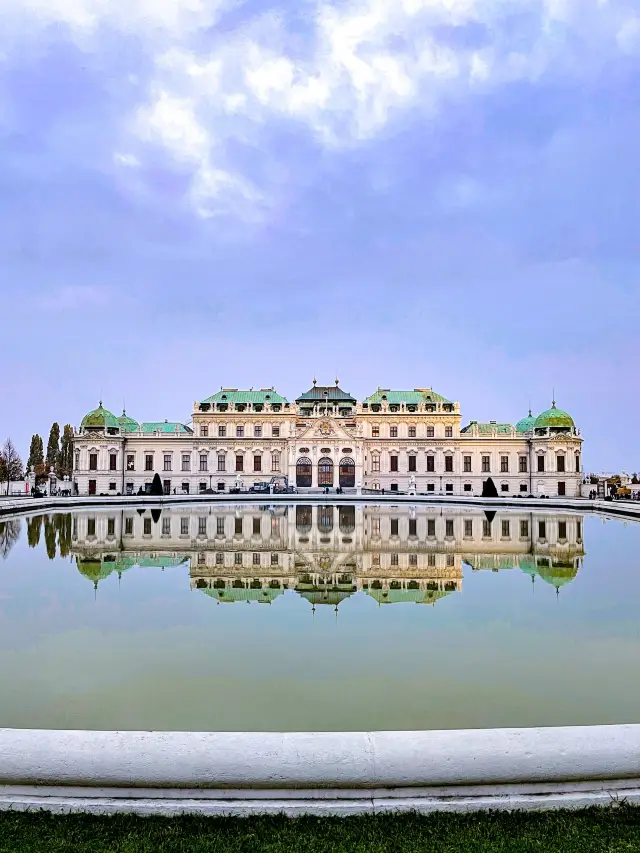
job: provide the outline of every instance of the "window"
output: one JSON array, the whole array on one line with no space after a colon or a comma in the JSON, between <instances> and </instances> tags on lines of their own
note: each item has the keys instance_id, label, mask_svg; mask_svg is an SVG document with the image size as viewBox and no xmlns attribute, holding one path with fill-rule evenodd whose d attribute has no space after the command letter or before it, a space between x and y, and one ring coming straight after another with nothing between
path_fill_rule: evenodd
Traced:
<instances>
[{"instance_id":1,"label":"window","mask_svg":"<svg viewBox=\"0 0 640 853\"><path fill-rule=\"evenodd\" d=\"M234 531L235 535L242 535L243 531L243 519L240 517L236 517L234 521Z\"/></svg>"},{"instance_id":2,"label":"window","mask_svg":"<svg viewBox=\"0 0 640 853\"><path fill-rule=\"evenodd\" d=\"M151 525L153 520L149 517L143 518L143 535L151 535L152 531Z\"/></svg>"},{"instance_id":3,"label":"window","mask_svg":"<svg viewBox=\"0 0 640 853\"><path fill-rule=\"evenodd\" d=\"M380 473L380 458L379 454L375 453L371 456L372 466L372 473Z\"/></svg>"},{"instance_id":4,"label":"window","mask_svg":"<svg viewBox=\"0 0 640 853\"><path fill-rule=\"evenodd\" d=\"M558 484L558 496L562 496L566 495L566 483L563 481L559 481Z\"/></svg>"},{"instance_id":5,"label":"window","mask_svg":"<svg viewBox=\"0 0 640 853\"><path fill-rule=\"evenodd\" d=\"M576 473L579 473L581 469L580 466L580 454L578 451L575 455L575 469Z\"/></svg>"},{"instance_id":6,"label":"window","mask_svg":"<svg viewBox=\"0 0 640 853\"><path fill-rule=\"evenodd\" d=\"M133 519L132 517L129 517L125 518L125 535L133 535Z\"/></svg>"},{"instance_id":7,"label":"window","mask_svg":"<svg viewBox=\"0 0 640 853\"><path fill-rule=\"evenodd\" d=\"M110 482L109 485L109 490L111 491L115 491L117 486L115 482Z\"/></svg>"},{"instance_id":8,"label":"window","mask_svg":"<svg viewBox=\"0 0 640 853\"><path fill-rule=\"evenodd\" d=\"M390 521L390 535L394 536L398 536L398 519L396 518L391 518Z\"/></svg>"},{"instance_id":9,"label":"window","mask_svg":"<svg viewBox=\"0 0 640 853\"><path fill-rule=\"evenodd\" d=\"M97 469L97 463L98 457L97 453L93 453L89 454L89 470L94 471L98 470Z\"/></svg>"},{"instance_id":10,"label":"window","mask_svg":"<svg viewBox=\"0 0 640 853\"><path fill-rule=\"evenodd\" d=\"M501 534L502 538L510 538L510 520L503 520L501 524Z\"/></svg>"},{"instance_id":11,"label":"window","mask_svg":"<svg viewBox=\"0 0 640 853\"><path fill-rule=\"evenodd\" d=\"M146 454L145 457L145 471L153 471L153 454Z\"/></svg>"},{"instance_id":12,"label":"window","mask_svg":"<svg viewBox=\"0 0 640 853\"><path fill-rule=\"evenodd\" d=\"M564 454L558 454L556 458L557 468L557 472L561 473L565 473L565 458Z\"/></svg>"},{"instance_id":13,"label":"window","mask_svg":"<svg viewBox=\"0 0 640 853\"><path fill-rule=\"evenodd\" d=\"M472 485L469 483L465 483L463 488L465 492L471 492L472 490Z\"/></svg>"},{"instance_id":14,"label":"window","mask_svg":"<svg viewBox=\"0 0 640 853\"><path fill-rule=\"evenodd\" d=\"M253 517L252 522L252 531L253 535L259 535L261 532L261 521L260 517Z\"/></svg>"},{"instance_id":15,"label":"window","mask_svg":"<svg viewBox=\"0 0 640 853\"><path fill-rule=\"evenodd\" d=\"M576 533L577 541L580 542L582 538L582 524L579 520L576 523Z\"/></svg>"},{"instance_id":16,"label":"window","mask_svg":"<svg viewBox=\"0 0 640 853\"><path fill-rule=\"evenodd\" d=\"M566 521L558 521L558 538L561 540L566 540L567 536L567 528Z\"/></svg>"},{"instance_id":17,"label":"window","mask_svg":"<svg viewBox=\"0 0 640 853\"><path fill-rule=\"evenodd\" d=\"M204 517L198 517L198 536L206 536L207 530L207 520L206 516Z\"/></svg>"},{"instance_id":18,"label":"window","mask_svg":"<svg viewBox=\"0 0 640 853\"><path fill-rule=\"evenodd\" d=\"M219 566L223 565L224 561L224 557L223 553L219 552L218 551L215 555L215 564Z\"/></svg>"},{"instance_id":19,"label":"window","mask_svg":"<svg viewBox=\"0 0 640 853\"><path fill-rule=\"evenodd\" d=\"M412 568L417 566L417 554L410 554L409 557L409 564Z\"/></svg>"},{"instance_id":20,"label":"window","mask_svg":"<svg viewBox=\"0 0 640 853\"><path fill-rule=\"evenodd\" d=\"M435 519L432 518L427 520L427 536L431 537L435 537Z\"/></svg>"},{"instance_id":21,"label":"window","mask_svg":"<svg viewBox=\"0 0 640 853\"><path fill-rule=\"evenodd\" d=\"M433 426L427 426L426 430L426 434L427 438L433 438L435 434L435 430Z\"/></svg>"},{"instance_id":22,"label":"window","mask_svg":"<svg viewBox=\"0 0 640 853\"><path fill-rule=\"evenodd\" d=\"M412 455L411 454L408 458L408 468L409 472L415 472L417 469L416 461L417 463L416 457Z\"/></svg>"},{"instance_id":23,"label":"window","mask_svg":"<svg viewBox=\"0 0 640 853\"><path fill-rule=\"evenodd\" d=\"M113 471L117 470L117 455L113 453L111 453L109 457L109 471Z\"/></svg>"},{"instance_id":24,"label":"window","mask_svg":"<svg viewBox=\"0 0 640 853\"><path fill-rule=\"evenodd\" d=\"M254 455L253 460L253 468L254 472L262 472L262 457L259 455Z\"/></svg>"},{"instance_id":25,"label":"window","mask_svg":"<svg viewBox=\"0 0 640 853\"><path fill-rule=\"evenodd\" d=\"M509 485L505 483L504 483L502 484L501 485L501 491L504 492L509 492Z\"/></svg>"},{"instance_id":26,"label":"window","mask_svg":"<svg viewBox=\"0 0 640 853\"><path fill-rule=\"evenodd\" d=\"M236 472L243 472L244 468L244 456L240 454L237 454L235 464L236 468Z\"/></svg>"},{"instance_id":27,"label":"window","mask_svg":"<svg viewBox=\"0 0 640 853\"><path fill-rule=\"evenodd\" d=\"M111 537L115 537L115 519L110 517L107 521L107 536Z\"/></svg>"},{"instance_id":28,"label":"window","mask_svg":"<svg viewBox=\"0 0 640 853\"><path fill-rule=\"evenodd\" d=\"M198 488L199 486L199 492L202 493L206 491L207 486L206 482L200 482Z\"/></svg>"},{"instance_id":29,"label":"window","mask_svg":"<svg viewBox=\"0 0 640 853\"><path fill-rule=\"evenodd\" d=\"M398 427L396 426L391 426L390 429L390 437L395 439L398 435Z\"/></svg>"},{"instance_id":30,"label":"window","mask_svg":"<svg viewBox=\"0 0 640 853\"><path fill-rule=\"evenodd\" d=\"M226 466L226 454L218 454L217 459L217 468L218 472L225 472Z\"/></svg>"},{"instance_id":31,"label":"window","mask_svg":"<svg viewBox=\"0 0 640 853\"><path fill-rule=\"evenodd\" d=\"M75 469L78 470L80 466L80 455L79 451L76 451L75 456Z\"/></svg>"},{"instance_id":32,"label":"window","mask_svg":"<svg viewBox=\"0 0 640 853\"><path fill-rule=\"evenodd\" d=\"M278 566L279 564L279 555L276 553L272 553L270 558L271 566Z\"/></svg>"},{"instance_id":33,"label":"window","mask_svg":"<svg viewBox=\"0 0 640 853\"><path fill-rule=\"evenodd\" d=\"M539 455L537 458L537 471L541 473L545 471L545 460L543 455Z\"/></svg>"},{"instance_id":34,"label":"window","mask_svg":"<svg viewBox=\"0 0 640 853\"><path fill-rule=\"evenodd\" d=\"M455 563L454 555L449 553L446 557L446 563L447 567L453 567Z\"/></svg>"},{"instance_id":35,"label":"window","mask_svg":"<svg viewBox=\"0 0 640 853\"><path fill-rule=\"evenodd\" d=\"M413 537L417 536L417 523L416 519L409 519L409 536Z\"/></svg>"},{"instance_id":36,"label":"window","mask_svg":"<svg viewBox=\"0 0 640 853\"><path fill-rule=\"evenodd\" d=\"M168 496L171 492L171 480L166 479L164 480L163 481L163 493Z\"/></svg>"},{"instance_id":37,"label":"window","mask_svg":"<svg viewBox=\"0 0 640 853\"><path fill-rule=\"evenodd\" d=\"M380 429L378 425L374 425L376 426L372 426L372 437L374 437L378 438L380 434Z\"/></svg>"},{"instance_id":38,"label":"window","mask_svg":"<svg viewBox=\"0 0 640 853\"><path fill-rule=\"evenodd\" d=\"M162 535L169 536L171 532L171 519L165 516L162 520Z\"/></svg>"},{"instance_id":39,"label":"window","mask_svg":"<svg viewBox=\"0 0 640 853\"><path fill-rule=\"evenodd\" d=\"M379 516L373 516L371 519L371 528L373 537L380 537L380 521L381 521Z\"/></svg>"},{"instance_id":40,"label":"window","mask_svg":"<svg viewBox=\"0 0 640 853\"><path fill-rule=\"evenodd\" d=\"M204 472L208 470L208 458L207 454L200 454L200 464L199 471Z\"/></svg>"},{"instance_id":41,"label":"window","mask_svg":"<svg viewBox=\"0 0 640 853\"><path fill-rule=\"evenodd\" d=\"M452 519L445 519L445 533L446 537L452 538L454 535L454 523Z\"/></svg>"},{"instance_id":42,"label":"window","mask_svg":"<svg viewBox=\"0 0 640 853\"><path fill-rule=\"evenodd\" d=\"M490 473L490 456L487 455L483 455L481 461L481 469L482 473Z\"/></svg>"},{"instance_id":43,"label":"window","mask_svg":"<svg viewBox=\"0 0 640 853\"><path fill-rule=\"evenodd\" d=\"M528 520L520 520L520 537L524 538L528 538L529 534L529 524Z\"/></svg>"},{"instance_id":44,"label":"window","mask_svg":"<svg viewBox=\"0 0 640 853\"><path fill-rule=\"evenodd\" d=\"M189 454L183 454L182 457L182 471L190 471L190 464L191 458Z\"/></svg>"},{"instance_id":45,"label":"window","mask_svg":"<svg viewBox=\"0 0 640 853\"><path fill-rule=\"evenodd\" d=\"M453 436L453 428L450 426L446 426L445 429L445 438L452 438Z\"/></svg>"},{"instance_id":46,"label":"window","mask_svg":"<svg viewBox=\"0 0 640 853\"><path fill-rule=\"evenodd\" d=\"M242 552L235 552L234 555L234 564L237 565L242 565L242 561L243 557Z\"/></svg>"},{"instance_id":47,"label":"window","mask_svg":"<svg viewBox=\"0 0 640 853\"><path fill-rule=\"evenodd\" d=\"M278 425L273 425L272 428L272 437L277 438L275 437L280 437L280 426Z\"/></svg>"},{"instance_id":48,"label":"window","mask_svg":"<svg viewBox=\"0 0 640 853\"><path fill-rule=\"evenodd\" d=\"M224 425L219 425L218 428L218 437L222 437L220 438L226 437L226 426Z\"/></svg>"},{"instance_id":49,"label":"window","mask_svg":"<svg viewBox=\"0 0 640 853\"><path fill-rule=\"evenodd\" d=\"M427 485L427 492L434 492L435 490L435 484L431 483L430 483L428 484Z\"/></svg>"},{"instance_id":50,"label":"window","mask_svg":"<svg viewBox=\"0 0 640 853\"><path fill-rule=\"evenodd\" d=\"M254 425L254 437L257 438L261 438L262 436L262 426L258 425Z\"/></svg>"},{"instance_id":51,"label":"window","mask_svg":"<svg viewBox=\"0 0 640 853\"><path fill-rule=\"evenodd\" d=\"M453 491L453 484L449 483L445 485L445 492L450 493L454 492Z\"/></svg>"},{"instance_id":52,"label":"window","mask_svg":"<svg viewBox=\"0 0 640 853\"><path fill-rule=\"evenodd\" d=\"M398 456L393 454L390 458L390 471L393 472L398 472Z\"/></svg>"},{"instance_id":53,"label":"window","mask_svg":"<svg viewBox=\"0 0 640 853\"><path fill-rule=\"evenodd\" d=\"M544 521L539 521L538 524L538 538L542 540L546 539L546 522Z\"/></svg>"},{"instance_id":54,"label":"window","mask_svg":"<svg viewBox=\"0 0 640 853\"><path fill-rule=\"evenodd\" d=\"M428 554L427 563L428 563L428 567L435 567L436 563L435 556L435 554Z\"/></svg>"},{"instance_id":55,"label":"window","mask_svg":"<svg viewBox=\"0 0 640 853\"><path fill-rule=\"evenodd\" d=\"M89 518L87 521L87 536L95 536L96 528L96 523L95 518Z\"/></svg>"},{"instance_id":56,"label":"window","mask_svg":"<svg viewBox=\"0 0 640 853\"><path fill-rule=\"evenodd\" d=\"M88 487L89 495L95 495L96 493L96 489L97 483L95 479L90 479L89 482Z\"/></svg>"},{"instance_id":57,"label":"window","mask_svg":"<svg viewBox=\"0 0 640 853\"><path fill-rule=\"evenodd\" d=\"M236 437L241 438L245 437L244 436L244 426L240 425L239 425L237 426L236 427Z\"/></svg>"},{"instance_id":58,"label":"window","mask_svg":"<svg viewBox=\"0 0 640 853\"><path fill-rule=\"evenodd\" d=\"M180 521L180 534L184 536L189 534L189 518L183 517Z\"/></svg>"},{"instance_id":59,"label":"window","mask_svg":"<svg viewBox=\"0 0 640 853\"><path fill-rule=\"evenodd\" d=\"M473 538L473 520L469 519L465 519L464 524L464 536L467 538Z\"/></svg>"},{"instance_id":60,"label":"window","mask_svg":"<svg viewBox=\"0 0 640 853\"><path fill-rule=\"evenodd\" d=\"M399 562L398 555L397 553L392 553L391 556L391 565L394 566L398 566Z\"/></svg>"},{"instance_id":61,"label":"window","mask_svg":"<svg viewBox=\"0 0 640 853\"><path fill-rule=\"evenodd\" d=\"M449 455L445 456L445 472L453 472L453 456Z\"/></svg>"},{"instance_id":62,"label":"window","mask_svg":"<svg viewBox=\"0 0 640 853\"><path fill-rule=\"evenodd\" d=\"M528 469L528 465L527 463L528 461L526 456L519 456L519 473L526 473Z\"/></svg>"},{"instance_id":63,"label":"window","mask_svg":"<svg viewBox=\"0 0 640 853\"><path fill-rule=\"evenodd\" d=\"M280 453L273 453L271 456L271 468L272 472L280 472Z\"/></svg>"},{"instance_id":64,"label":"window","mask_svg":"<svg viewBox=\"0 0 640 853\"><path fill-rule=\"evenodd\" d=\"M522 493L526 493L528 489L527 485L526 483L522 483L521 485L520 483L520 492Z\"/></svg>"},{"instance_id":65,"label":"window","mask_svg":"<svg viewBox=\"0 0 640 853\"><path fill-rule=\"evenodd\" d=\"M471 464L472 459L470 455L465 455L463 458L463 471L466 473L471 473L472 469Z\"/></svg>"},{"instance_id":66,"label":"window","mask_svg":"<svg viewBox=\"0 0 640 853\"><path fill-rule=\"evenodd\" d=\"M429 454L426 458L427 467L426 468L427 472L434 472L435 470L435 457Z\"/></svg>"},{"instance_id":67,"label":"window","mask_svg":"<svg viewBox=\"0 0 640 853\"><path fill-rule=\"evenodd\" d=\"M253 553L252 558L252 564L256 566L260 566L260 554L258 553Z\"/></svg>"},{"instance_id":68,"label":"window","mask_svg":"<svg viewBox=\"0 0 640 853\"><path fill-rule=\"evenodd\" d=\"M200 429L200 433L201 437L208 437L208 426L206 425L201 425Z\"/></svg>"},{"instance_id":69,"label":"window","mask_svg":"<svg viewBox=\"0 0 640 853\"><path fill-rule=\"evenodd\" d=\"M395 491L396 493L398 490L398 483L391 483L390 487L390 491L393 492Z\"/></svg>"},{"instance_id":70,"label":"window","mask_svg":"<svg viewBox=\"0 0 640 853\"><path fill-rule=\"evenodd\" d=\"M134 471L135 469L135 455L133 454L128 454L126 458L127 459L126 466L127 471Z\"/></svg>"},{"instance_id":71,"label":"window","mask_svg":"<svg viewBox=\"0 0 640 853\"><path fill-rule=\"evenodd\" d=\"M509 460L508 456L500 456L500 469L501 473L509 473Z\"/></svg>"},{"instance_id":72,"label":"window","mask_svg":"<svg viewBox=\"0 0 640 853\"><path fill-rule=\"evenodd\" d=\"M172 458L171 454L164 454L164 465L163 470L166 471L171 471L172 469Z\"/></svg>"},{"instance_id":73,"label":"window","mask_svg":"<svg viewBox=\"0 0 640 853\"><path fill-rule=\"evenodd\" d=\"M491 522L486 519L484 520L483 521L483 538L490 538L491 536Z\"/></svg>"},{"instance_id":74,"label":"window","mask_svg":"<svg viewBox=\"0 0 640 853\"><path fill-rule=\"evenodd\" d=\"M417 433L416 428L416 426L409 426L408 429L408 434L409 438L415 438Z\"/></svg>"},{"instance_id":75,"label":"window","mask_svg":"<svg viewBox=\"0 0 640 853\"><path fill-rule=\"evenodd\" d=\"M181 485L182 492L185 494L189 494L189 483L184 481Z\"/></svg>"},{"instance_id":76,"label":"window","mask_svg":"<svg viewBox=\"0 0 640 853\"><path fill-rule=\"evenodd\" d=\"M220 535L224 536L225 532L225 521L224 517L216 517L216 535Z\"/></svg>"}]
</instances>

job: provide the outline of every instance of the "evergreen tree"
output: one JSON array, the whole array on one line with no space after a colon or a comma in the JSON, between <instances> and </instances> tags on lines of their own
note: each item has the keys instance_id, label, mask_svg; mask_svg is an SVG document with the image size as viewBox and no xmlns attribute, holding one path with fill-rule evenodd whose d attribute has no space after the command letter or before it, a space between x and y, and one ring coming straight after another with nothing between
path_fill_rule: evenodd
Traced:
<instances>
[{"instance_id":1,"label":"evergreen tree","mask_svg":"<svg viewBox=\"0 0 640 853\"><path fill-rule=\"evenodd\" d=\"M67 476L71 477L73 472L73 427L68 424L64 426L58 462L57 473L60 478Z\"/></svg>"},{"instance_id":2,"label":"evergreen tree","mask_svg":"<svg viewBox=\"0 0 640 853\"><path fill-rule=\"evenodd\" d=\"M158 473L156 473L153 479L151 487L149 494L153 496L162 496L164 493L162 482Z\"/></svg>"},{"instance_id":3,"label":"evergreen tree","mask_svg":"<svg viewBox=\"0 0 640 853\"><path fill-rule=\"evenodd\" d=\"M7 495L9 492L9 482L23 479L24 475L23 464L21 459L11 440L7 439L0 451L0 481L7 482Z\"/></svg>"},{"instance_id":4,"label":"evergreen tree","mask_svg":"<svg viewBox=\"0 0 640 853\"><path fill-rule=\"evenodd\" d=\"M486 481L483 482L482 497L487 497L491 498L495 497L499 497L497 489L494 482L490 476Z\"/></svg>"},{"instance_id":5,"label":"evergreen tree","mask_svg":"<svg viewBox=\"0 0 640 853\"><path fill-rule=\"evenodd\" d=\"M27 534L28 544L31 549L37 547L40 541L42 524L42 516L37 515L32 517L27 520Z\"/></svg>"},{"instance_id":6,"label":"evergreen tree","mask_svg":"<svg viewBox=\"0 0 640 853\"><path fill-rule=\"evenodd\" d=\"M44 460L43 441L39 434L33 434L31 441L29 457L27 465L29 470L30 470L32 466L37 476L42 476L44 472Z\"/></svg>"},{"instance_id":7,"label":"evergreen tree","mask_svg":"<svg viewBox=\"0 0 640 853\"><path fill-rule=\"evenodd\" d=\"M47 472L53 467L55 471L57 469L60 452L60 431L59 424L56 422L52 424L49 436L47 448L46 463Z\"/></svg>"},{"instance_id":8,"label":"evergreen tree","mask_svg":"<svg viewBox=\"0 0 640 853\"><path fill-rule=\"evenodd\" d=\"M44 529L46 552L49 559L53 561L56 557L56 530L54 518L47 515L44 518Z\"/></svg>"}]
</instances>

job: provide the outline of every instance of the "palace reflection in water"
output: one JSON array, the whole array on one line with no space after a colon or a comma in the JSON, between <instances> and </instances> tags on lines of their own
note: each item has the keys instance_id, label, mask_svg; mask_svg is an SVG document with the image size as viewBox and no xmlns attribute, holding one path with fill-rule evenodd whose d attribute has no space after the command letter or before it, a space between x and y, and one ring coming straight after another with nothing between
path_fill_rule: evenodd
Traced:
<instances>
[{"instance_id":1,"label":"palace reflection in water","mask_svg":"<svg viewBox=\"0 0 640 853\"><path fill-rule=\"evenodd\" d=\"M461 589L464 564L474 570L520 569L559 588L577 575L584 555L582 515L515 512L494 513L472 508L445 508L425 506L356 505L222 506L209 507L87 512L28 519L27 528L29 545L36 547L43 527L47 555L74 556L80 572L97 586L113 572L120 576L132 567L189 565L191 586L221 603L243 601L271 602L288 590L293 590L314 605L337 605L360 590L381 603L412 602L434 604L440 598Z\"/></svg>"}]
</instances>

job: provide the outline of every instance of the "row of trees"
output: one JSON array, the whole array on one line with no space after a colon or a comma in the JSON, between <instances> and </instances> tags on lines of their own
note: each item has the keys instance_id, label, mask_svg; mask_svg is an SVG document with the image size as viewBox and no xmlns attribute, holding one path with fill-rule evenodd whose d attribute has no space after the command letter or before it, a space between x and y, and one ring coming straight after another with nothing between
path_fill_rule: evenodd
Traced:
<instances>
[{"instance_id":1,"label":"row of trees","mask_svg":"<svg viewBox=\"0 0 640 853\"><path fill-rule=\"evenodd\" d=\"M33 467L37 477L45 477L52 467L59 478L72 475L73 469L73 427L67 423L64 427L61 439L59 423L55 422L52 426L49 435L45 457L42 437L38 433L32 436L27 467L29 471Z\"/></svg>"}]
</instances>

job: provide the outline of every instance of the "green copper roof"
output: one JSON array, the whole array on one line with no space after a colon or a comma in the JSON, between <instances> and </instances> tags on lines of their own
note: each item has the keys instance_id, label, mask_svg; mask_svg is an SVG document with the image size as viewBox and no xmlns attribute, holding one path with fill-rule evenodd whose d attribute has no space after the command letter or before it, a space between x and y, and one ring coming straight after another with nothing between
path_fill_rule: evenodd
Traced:
<instances>
[{"instance_id":1,"label":"green copper roof","mask_svg":"<svg viewBox=\"0 0 640 853\"><path fill-rule=\"evenodd\" d=\"M516 427L516 431L520 433L528 433L533 429L536 418L532 414L531 409L529 409L528 415L517 422Z\"/></svg>"},{"instance_id":2,"label":"green copper roof","mask_svg":"<svg viewBox=\"0 0 640 853\"><path fill-rule=\"evenodd\" d=\"M557 408L553 400L552 407L538 415L534 424L534 429L545 428L575 428L575 424L571 416L566 412Z\"/></svg>"},{"instance_id":3,"label":"green copper roof","mask_svg":"<svg viewBox=\"0 0 640 853\"><path fill-rule=\"evenodd\" d=\"M406 403L407 404L414 404L436 402L450 403L451 401L439 394L429 389L397 390L380 388L362 402L371 403L381 403L386 402L392 404Z\"/></svg>"},{"instance_id":4,"label":"green copper roof","mask_svg":"<svg viewBox=\"0 0 640 853\"><path fill-rule=\"evenodd\" d=\"M352 405L356 404L356 399L347 392L345 392L336 384L332 386L322 386L314 384L312 388L305 392L296 399L296 403L310 403L327 401L334 402L346 402Z\"/></svg>"},{"instance_id":5,"label":"green copper roof","mask_svg":"<svg viewBox=\"0 0 640 853\"><path fill-rule=\"evenodd\" d=\"M551 566L545 566L541 565L539 560L537 570L539 575L543 580L556 588L556 589L570 582L577 576L578 570L573 564L567 564L563 565L558 561L553 562Z\"/></svg>"},{"instance_id":6,"label":"green copper roof","mask_svg":"<svg viewBox=\"0 0 640 853\"><path fill-rule=\"evenodd\" d=\"M223 389L200 402L207 403L278 403L283 404L288 402L286 398L278 394L274 388L255 390Z\"/></svg>"},{"instance_id":7,"label":"green copper roof","mask_svg":"<svg viewBox=\"0 0 640 853\"><path fill-rule=\"evenodd\" d=\"M451 593L448 591L440 591L434 590L430 591L417 589L417 590L408 589L392 590L369 589L366 593L372 597L380 604L408 603L429 604L435 604L436 601Z\"/></svg>"},{"instance_id":8,"label":"green copper roof","mask_svg":"<svg viewBox=\"0 0 640 853\"><path fill-rule=\"evenodd\" d=\"M103 408L102 401L100 401L98 408L88 413L83 419L81 423L81 428L119 428L120 425L118 419L114 414Z\"/></svg>"},{"instance_id":9,"label":"green copper roof","mask_svg":"<svg viewBox=\"0 0 640 853\"><path fill-rule=\"evenodd\" d=\"M181 423L165 421L163 422L143 422L140 426L143 433L151 434L158 431L164 434L173 434L177 432L184 434L192 434L193 430L189 427Z\"/></svg>"},{"instance_id":10,"label":"green copper roof","mask_svg":"<svg viewBox=\"0 0 640 853\"><path fill-rule=\"evenodd\" d=\"M128 416L127 415L125 410L123 408L123 413L118 419L119 424L122 432L131 432L136 431L140 428L138 422Z\"/></svg>"},{"instance_id":11,"label":"green copper roof","mask_svg":"<svg viewBox=\"0 0 640 853\"><path fill-rule=\"evenodd\" d=\"M510 434L513 428L511 424L505 423L489 423L471 422L471 423L462 429L461 428L461 433L471 433L474 425L476 426L480 435L491 435L494 430L499 434Z\"/></svg>"},{"instance_id":12,"label":"green copper roof","mask_svg":"<svg viewBox=\"0 0 640 853\"><path fill-rule=\"evenodd\" d=\"M257 601L260 603L272 603L279 596L284 594L283 589L254 589L238 588L224 589L207 588L200 590L206 595L219 601L231 603L241 601Z\"/></svg>"}]
</instances>

